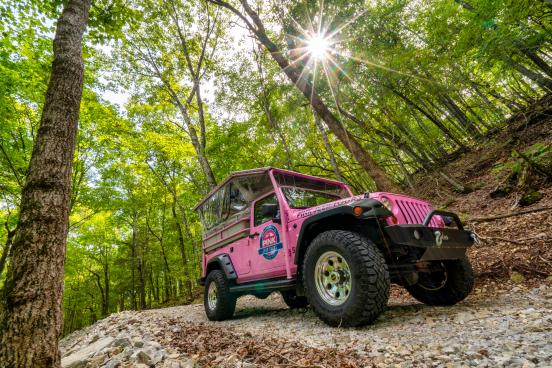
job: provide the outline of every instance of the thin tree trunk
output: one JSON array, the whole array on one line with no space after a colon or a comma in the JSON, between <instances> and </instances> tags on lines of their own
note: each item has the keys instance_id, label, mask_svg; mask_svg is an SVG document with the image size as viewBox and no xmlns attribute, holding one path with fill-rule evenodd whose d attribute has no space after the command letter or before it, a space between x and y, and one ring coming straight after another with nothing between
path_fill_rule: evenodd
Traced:
<instances>
[{"instance_id":1,"label":"thin tree trunk","mask_svg":"<svg viewBox=\"0 0 552 368\"><path fill-rule=\"evenodd\" d=\"M163 75L163 74L155 60L152 51L145 41L143 41L144 45L146 48L146 55L141 51L139 51L148 64L153 68L153 71L157 77L163 84L173 103L179 110L184 121L184 125L174 123L185 132L190 138L193 147L196 152L198 162L206 178L208 184L211 189L216 187L216 180L213 172L205 153L205 148L202 142L204 142L205 136L204 128L200 126L201 134L201 140L192 122L189 111L187 107L191 100L186 101L182 101L172 86ZM199 88L199 85L194 85L194 88ZM190 96L195 96L196 94Z\"/></svg>"},{"instance_id":2,"label":"thin tree trunk","mask_svg":"<svg viewBox=\"0 0 552 368\"><path fill-rule=\"evenodd\" d=\"M140 305L140 310L146 309L146 299L145 290L144 269L144 263L141 256L138 259L137 267L138 273L139 298L140 302L139 307Z\"/></svg>"},{"instance_id":3,"label":"thin tree trunk","mask_svg":"<svg viewBox=\"0 0 552 368\"><path fill-rule=\"evenodd\" d=\"M344 180L343 176L337 164L333 150L330 143L324 127L318 115L314 112L314 120L316 125L322 136L324 145L334 172L336 179L343 182Z\"/></svg>"},{"instance_id":4,"label":"thin tree trunk","mask_svg":"<svg viewBox=\"0 0 552 368\"><path fill-rule=\"evenodd\" d=\"M513 68L521 74L532 80L537 84L543 88L549 90L547 91L552 91L552 80L541 75L540 74L530 70L521 64L514 62L512 62Z\"/></svg>"},{"instance_id":5,"label":"thin tree trunk","mask_svg":"<svg viewBox=\"0 0 552 368\"><path fill-rule=\"evenodd\" d=\"M68 315L70 317L66 319L64 323L64 334L67 334L73 331L73 327L76 311L76 303L69 307L69 311Z\"/></svg>"},{"instance_id":6,"label":"thin tree trunk","mask_svg":"<svg viewBox=\"0 0 552 368\"><path fill-rule=\"evenodd\" d=\"M274 118L271 110L270 101L267 89L266 84L263 68L262 69L261 51L257 52L254 50L255 58L259 75L259 80L261 88L261 102L263 110L267 118L270 127L275 130L279 137L280 141L283 146L286 157L286 168L292 171L293 167L290 150L287 141L279 124Z\"/></svg>"},{"instance_id":7,"label":"thin tree trunk","mask_svg":"<svg viewBox=\"0 0 552 368\"><path fill-rule=\"evenodd\" d=\"M60 354L58 348L58 339L62 331L62 300L65 256L71 191L71 175L83 82L82 40L88 18L91 0L69 0L58 21L54 42L54 56L51 75L45 99L39 130L33 150L26 182L22 194L19 222L13 242L7 276L0 303L0 361L3 367L60 367Z\"/></svg>"},{"instance_id":8,"label":"thin tree trunk","mask_svg":"<svg viewBox=\"0 0 552 368\"><path fill-rule=\"evenodd\" d=\"M96 283L100 292L101 300L101 314L102 316L106 316L108 314L107 309L106 292L105 294L104 286L102 286L102 282L100 274L92 270L89 270L91 274L93 274L96 278Z\"/></svg>"},{"instance_id":9,"label":"thin tree trunk","mask_svg":"<svg viewBox=\"0 0 552 368\"><path fill-rule=\"evenodd\" d=\"M184 239L181 225L178 219L176 208L176 202L173 197L172 212L173 217L177 231L179 243L179 248L184 269L186 270L187 278L188 278L187 283L188 297L191 301L192 297L192 273L189 260L187 258Z\"/></svg>"},{"instance_id":10,"label":"thin tree trunk","mask_svg":"<svg viewBox=\"0 0 552 368\"><path fill-rule=\"evenodd\" d=\"M246 24L249 30L255 34L259 40L270 53L281 69L309 101L312 107L322 120L324 120L328 127L350 152L363 168L370 176L374 182L378 190L382 191L399 192L400 188L394 183L390 179L385 172L373 158L361 145L355 138L351 136L334 114L330 110L322 100L309 81L302 77L300 71L295 65L291 65L289 61L284 55L277 45L269 38L262 22L258 15L250 6L246 0L241 0L241 4L251 21L241 12L225 1L213 0L208 1L226 8L230 10L241 18Z\"/></svg>"},{"instance_id":11,"label":"thin tree trunk","mask_svg":"<svg viewBox=\"0 0 552 368\"><path fill-rule=\"evenodd\" d=\"M131 264L132 262L131 269L131 309L135 310L137 309L136 292L136 277L135 273L136 268L137 248L137 211L134 211L133 214L132 230L131 253Z\"/></svg>"},{"instance_id":12,"label":"thin tree trunk","mask_svg":"<svg viewBox=\"0 0 552 368\"><path fill-rule=\"evenodd\" d=\"M185 122L187 128L186 132L187 132L189 136L195 151L196 151L198 162L203 171L209 186L212 189L216 187L216 180L213 172L209 162L206 156L204 147L202 146L198 136L196 130L192 124L191 120L189 116L188 110L182 103L176 94L168 84L167 85L174 102L180 110Z\"/></svg>"},{"instance_id":13,"label":"thin tree trunk","mask_svg":"<svg viewBox=\"0 0 552 368\"><path fill-rule=\"evenodd\" d=\"M164 241L165 227L165 221L166 199L166 194L165 199L163 207L162 216L161 227L161 231L160 236L156 234L149 223L148 215L146 218L146 224L148 229L153 236L159 241L161 252L163 259L165 268L164 279L165 295L166 299L163 301L167 302L170 296L171 282L171 271L168 262L166 254Z\"/></svg>"},{"instance_id":14,"label":"thin tree trunk","mask_svg":"<svg viewBox=\"0 0 552 368\"><path fill-rule=\"evenodd\" d=\"M436 126L448 137L453 141L460 147L465 147L463 143L437 118L420 106L412 101L405 95L391 87L391 91L404 100L406 104L418 111L432 122Z\"/></svg>"},{"instance_id":15,"label":"thin tree trunk","mask_svg":"<svg viewBox=\"0 0 552 368\"><path fill-rule=\"evenodd\" d=\"M195 96L198 112L198 116L200 131L200 140L197 139L197 134L190 122L188 117L186 121L190 135L197 153L200 164L206 176L210 188L213 189L216 185L216 180L206 156L206 129L204 113L204 104L201 96L200 81L204 64L206 50L210 36L213 32L217 23L215 18L211 25L211 20L208 10L206 12L208 20L204 38L201 42L201 50L197 64L194 68L188 47L186 37L180 26L180 16L174 1L170 1L172 11L169 15L175 24L180 41L182 51L185 57L186 63L190 78L193 80L193 89L192 93L186 102L187 106L191 101L191 97ZM179 102L179 108L182 110L183 105ZM176 93L172 94L176 97Z\"/></svg>"},{"instance_id":16,"label":"thin tree trunk","mask_svg":"<svg viewBox=\"0 0 552 368\"><path fill-rule=\"evenodd\" d=\"M451 97L445 94L440 97L441 102L447 109L457 120L461 125L464 130L469 133L473 137L478 138L482 135L474 124L460 108L454 101Z\"/></svg>"},{"instance_id":17,"label":"thin tree trunk","mask_svg":"<svg viewBox=\"0 0 552 368\"><path fill-rule=\"evenodd\" d=\"M7 236L6 242L1 255L0 258L0 278L1 278L3 271L9 255L11 251L12 245L13 237L15 233L15 230L10 230L6 222Z\"/></svg>"},{"instance_id":18,"label":"thin tree trunk","mask_svg":"<svg viewBox=\"0 0 552 368\"><path fill-rule=\"evenodd\" d=\"M194 274L193 273L191 266L197 259L196 253L197 245L190 228L184 206L178 198L175 188L170 185L167 182L164 177L159 174L149 163L147 163L151 170L158 179L165 187L171 194L174 202L178 205L179 210L181 214L182 220L186 234L190 240L192 247L193 258L191 262L188 262L190 275ZM193 286L193 276L189 281L191 286Z\"/></svg>"},{"instance_id":19,"label":"thin tree trunk","mask_svg":"<svg viewBox=\"0 0 552 368\"><path fill-rule=\"evenodd\" d=\"M104 280L105 300L105 307L103 311L104 316L108 315L109 313L110 306L109 301L110 294L109 273L109 266L107 262L107 260L104 266Z\"/></svg>"},{"instance_id":20,"label":"thin tree trunk","mask_svg":"<svg viewBox=\"0 0 552 368\"><path fill-rule=\"evenodd\" d=\"M156 293L154 278L153 267L150 265L149 279L151 287L153 298L153 299L155 302L159 302L159 299L157 294Z\"/></svg>"},{"instance_id":21,"label":"thin tree trunk","mask_svg":"<svg viewBox=\"0 0 552 368\"><path fill-rule=\"evenodd\" d=\"M404 163L397 152L394 152L393 157L393 158L398 164L402 172L405 179L406 183L411 191L414 191L415 189L413 184L411 175L407 169Z\"/></svg>"}]
</instances>

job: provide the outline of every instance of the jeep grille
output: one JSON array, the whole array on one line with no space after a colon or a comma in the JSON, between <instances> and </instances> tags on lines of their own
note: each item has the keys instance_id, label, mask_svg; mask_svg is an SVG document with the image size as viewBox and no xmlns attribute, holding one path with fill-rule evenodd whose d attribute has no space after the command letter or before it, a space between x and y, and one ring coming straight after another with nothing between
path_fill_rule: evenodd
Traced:
<instances>
[{"instance_id":1,"label":"jeep grille","mask_svg":"<svg viewBox=\"0 0 552 368\"><path fill-rule=\"evenodd\" d=\"M405 200L396 200L396 203L402 214L406 223L411 224L422 224L425 218L431 209L429 205L423 203ZM430 222L429 226L436 227L440 227L441 225L438 220L438 216L434 216Z\"/></svg>"}]
</instances>

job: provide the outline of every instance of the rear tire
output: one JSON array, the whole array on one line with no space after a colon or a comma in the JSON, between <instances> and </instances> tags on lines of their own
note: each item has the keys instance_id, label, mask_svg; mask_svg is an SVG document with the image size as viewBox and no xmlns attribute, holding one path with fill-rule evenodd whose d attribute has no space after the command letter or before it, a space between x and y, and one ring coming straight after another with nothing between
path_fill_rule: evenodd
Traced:
<instances>
[{"instance_id":1,"label":"rear tire","mask_svg":"<svg viewBox=\"0 0 552 368\"><path fill-rule=\"evenodd\" d=\"M427 305L436 306L448 306L453 305L463 300L469 295L473 288L474 284L474 276L471 264L468 258L445 261L440 262L444 271L434 272L427 274L419 273L419 278L418 283L410 286L406 286L407 291L417 300Z\"/></svg>"},{"instance_id":2,"label":"rear tire","mask_svg":"<svg viewBox=\"0 0 552 368\"><path fill-rule=\"evenodd\" d=\"M320 319L331 326L359 326L371 323L385 310L389 296L390 281L387 266L383 257L375 244L356 233L347 231L332 230L319 234L312 242L307 250L303 267L303 282L305 286L308 301Z\"/></svg>"},{"instance_id":3,"label":"rear tire","mask_svg":"<svg viewBox=\"0 0 552 368\"><path fill-rule=\"evenodd\" d=\"M235 295L231 294L229 290L229 283L224 273L220 270L214 270L209 273L206 279L204 293L204 309L209 320L214 321L220 321L231 318L234 313L237 299Z\"/></svg>"},{"instance_id":4,"label":"rear tire","mask_svg":"<svg viewBox=\"0 0 552 368\"><path fill-rule=\"evenodd\" d=\"M287 290L285 291L281 291L281 295L282 295L284 301L289 308L294 309L301 308L305 308L309 305L307 298L304 296L299 296L297 295L295 290Z\"/></svg>"}]
</instances>

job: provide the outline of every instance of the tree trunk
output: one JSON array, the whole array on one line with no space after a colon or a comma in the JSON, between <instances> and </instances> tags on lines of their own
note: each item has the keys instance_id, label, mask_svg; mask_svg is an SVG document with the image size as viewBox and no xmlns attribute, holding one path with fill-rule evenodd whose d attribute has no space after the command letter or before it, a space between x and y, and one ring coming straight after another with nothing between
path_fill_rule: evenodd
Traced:
<instances>
[{"instance_id":1,"label":"tree trunk","mask_svg":"<svg viewBox=\"0 0 552 368\"><path fill-rule=\"evenodd\" d=\"M186 254L185 244L183 234L182 228L177 216L176 207L176 200L177 199L173 198L172 208L172 213L175 224L177 231L179 243L179 248L184 269L186 270L186 274L188 279L186 284L187 284L188 297L190 300L193 298L192 291L192 285L191 281L193 276L192 275L191 266Z\"/></svg>"},{"instance_id":2,"label":"tree trunk","mask_svg":"<svg viewBox=\"0 0 552 368\"><path fill-rule=\"evenodd\" d=\"M326 105L315 90L310 82L302 77L300 71L296 66L291 64L278 47L268 36L263 24L258 15L250 6L246 0L241 0L241 4L247 14L251 19L253 24L247 19L245 15L225 1L213 0L208 0L213 3L226 8L233 12L246 22L247 27L256 35L258 39L270 53L281 69L309 101L313 109L333 133L344 145L349 150L353 156L370 176L379 191L399 192L400 188L394 183L389 178L385 172L373 158L361 145L356 139L349 134L342 124Z\"/></svg>"},{"instance_id":3,"label":"tree trunk","mask_svg":"<svg viewBox=\"0 0 552 368\"><path fill-rule=\"evenodd\" d=\"M131 309L135 310L137 309L136 294L136 257L137 251L136 253L137 247L137 215L138 217L137 211L134 211L133 214L132 230L131 251Z\"/></svg>"},{"instance_id":4,"label":"tree trunk","mask_svg":"<svg viewBox=\"0 0 552 368\"><path fill-rule=\"evenodd\" d=\"M157 296L155 292L155 286L153 276L154 276L152 267L150 264L150 272L148 273L149 277L149 280L151 288L153 300L156 302L158 302L158 300Z\"/></svg>"},{"instance_id":5,"label":"tree trunk","mask_svg":"<svg viewBox=\"0 0 552 368\"><path fill-rule=\"evenodd\" d=\"M192 259L187 259L189 280L190 292L190 296L192 292L193 282L193 274L192 265L196 260L196 242L190 229L184 206L178 198L175 188L168 183L163 176L156 171L149 163L147 163L153 173L171 194L173 198L173 204L176 203L180 211L185 232L189 239L192 247ZM176 212L173 212L173 215L176 216ZM175 217L175 221L179 224ZM179 225L180 230L182 230L182 228Z\"/></svg>"},{"instance_id":6,"label":"tree trunk","mask_svg":"<svg viewBox=\"0 0 552 368\"><path fill-rule=\"evenodd\" d=\"M146 308L146 298L145 289L144 270L144 266L143 261L141 257L138 258L137 269L138 273L139 299L140 303L139 306L139 310L147 309Z\"/></svg>"},{"instance_id":7,"label":"tree trunk","mask_svg":"<svg viewBox=\"0 0 552 368\"><path fill-rule=\"evenodd\" d=\"M7 233L7 237L6 242L4 248L0 257L0 280L2 275L6 262L11 251L13 237L15 233L15 230L10 230L7 224L6 225Z\"/></svg>"},{"instance_id":8,"label":"tree trunk","mask_svg":"<svg viewBox=\"0 0 552 368\"><path fill-rule=\"evenodd\" d=\"M261 102L263 110L267 118L269 125L269 127L275 130L279 137L280 141L283 146L286 157L286 168L293 171L293 166L291 157L291 153L286 139L284 134L278 122L275 120L271 110L270 100L266 85L264 73L262 66L262 61L261 59L262 55L260 51L258 52L254 49L255 58L259 75L259 80L261 88Z\"/></svg>"},{"instance_id":9,"label":"tree trunk","mask_svg":"<svg viewBox=\"0 0 552 368\"><path fill-rule=\"evenodd\" d=\"M175 124L183 130L189 137L196 153L198 162L206 178L208 185L212 190L216 185L216 180L213 172L205 152L205 135L204 122L202 119L200 129L201 137L199 137L190 116L188 107L187 106L191 100L186 101L182 101L168 80L164 76L158 65L154 59L153 54L149 46L145 44L147 54L143 54L144 59L149 63L158 79L162 82L165 87L167 92L171 98L172 102L179 110L183 118L185 127L179 124ZM193 94L198 97L201 103L201 98L199 94ZM195 84L193 88L199 88L199 85ZM194 83L198 82L194 79ZM203 118L202 114L199 118Z\"/></svg>"},{"instance_id":10,"label":"tree trunk","mask_svg":"<svg viewBox=\"0 0 552 368\"><path fill-rule=\"evenodd\" d=\"M344 180L343 176L338 166L336 161L335 156L330 143L324 127L318 115L314 112L314 117L315 123L322 136L324 145L327 153L329 157L331 165L335 175L336 175L336 179L343 182Z\"/></svg>"},{"instance_id":11,"label":"tree trunk","mask_svg":"<svg viewBox=\"0 0 552 368\"><path fill-rule=\"evenodd\" d=\"M407 105L418 111L428 119L444 133L448 137L458 145L459 147L464 148L464 144L457 138L455 136L441 121L423 108L411 100L405 95L398 91L392 88L390 88L392 92L404 100Z\"/></svg>"},{"instance_id":12,"label":"tree trunk","mask_svg":"<svg viewBox=\"0 0 552 368\"><path fill-rule=\"evenodd\" d=\"M156 301L158 302L160 301L160 297L159 280L158 275L156 275L155 278L155 293Z\"/></svg>"},{"instance_id":13,"label":"tree trunk","mask_svg":"<svg viewBox=\"0 0 552 368\"><path fill-rule=\"evenodd\" d=\"M107 262L107 260L104 266L104 281L105 299L105 303L104 307L102 311L103 315L106 316L109 314L110 305L109 304L110 291L109 276L109 266Z\"/></svg>"},{"instance_id":14,"label":"tree trunk","mask_svg":"<svg viewBox=\"0 0 552 368\"><path fill-rule=\"evenodd\" d=\"M189 132L191 140L198 155L198 159L211 190L216 186L216 180L206 155L206 129L203 100L201 96L200 81L201 76L206 71L203 71L206 50L210 36L215 28L216 20L211 27L210 17L205 32L205 37L201 41L201 50L199 58L195 67L192 62L185 35L180 26L180 16L174 1L170 1L172 11L169 15L176 26L178 36L181 42L181 48L185 58L190 78L193 80L193 90L186 103L187 106L191 101L192 96L195 96L197 106L200 131L200 136L198 140L196 131L190 121L187 109L183 112ZM177 100L181 112L183 106L175 93L173 93Z\"/></svg>"},{"instance_id":15,"label":"tree trunk","mask_svg":"<svg viewBox=\"0 0 552 368\"><path fill-rule=\"evenodd\" d=\"M106 300L106 294L104 290L104 286L102 286L102 281L100 276L101 275L96 272L92 270L89 270L91 274L92 274L96 277L96 281L98 288L100 292L101 300L101 313L102 317L104 317L108 314L107 310L107 306L108 304Z\"/></svg>"},{"instance_id":16,"label":"tree trunk","mask_svg":"<svg viewBox=\"0 0 552 368\"><path fill-rule=\"evenodd\" d=\"M195 151L196 151L198 162L206 178L208 184L211 189L215 188L217 184L212 169L208 160L206 156L205 149L202 145L196 130L192 124L188 111L188 110L182 103L174 91L171 90L173 89L169 86L170 93L175 103L179 109L183 117L188 130L187 131Z\"/></svg>"},{"instance_id":17,"label":"tree trunk","mask_svg":"<svg viewBox=\"0 0 552 368\"><path fill-rule=\"evenodd\" d=\"M83 85L82 37L85 31L91 0L69 0L58 21L54 42L54 55L51 76L46 94L39 130L33 150L26 182L22 192L19 222L12 246L10 262L0 304L0 361L3 367L60 367L60 354L58 348L58 339L62 331L62 300L65 256L71 191L71 172Z\"/></svg>"},{"instance_id":18,"label":"tree trunk","mask_svg":"<svg viewBox=\"0 0 552 368\"><path fill-rule=\"evenodd\" d=\"M540 74L530 70L521 64L514 62L512 62L513 68L521 74L535 82L536 84L549 91L552 91L552 80L543 76Z\"/></svg>"},{"instance_id":19,"label":"tree trunk","mask_svg":"<svg viewBox=\"0 0 552 368\"><path fill-rule=\"evenodd\" d=\"M457 120L461 125L464 131L468 133L473 137L480 138L481 134L475 125L462 110L454 101L450 96L444 94L439 97L440 101L447 109Z\"/></svg>"}]
</instances>

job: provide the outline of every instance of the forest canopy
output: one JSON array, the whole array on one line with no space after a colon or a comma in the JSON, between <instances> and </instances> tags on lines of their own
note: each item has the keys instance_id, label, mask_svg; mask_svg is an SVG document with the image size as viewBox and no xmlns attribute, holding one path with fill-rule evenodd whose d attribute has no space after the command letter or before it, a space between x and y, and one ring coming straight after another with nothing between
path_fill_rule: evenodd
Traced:
<instances>
[{"instance_id":1,"label":"forest canopy","mask_svg":"<svg viewBox=\"0 0 552 368\"><path fill-rule=\"evenodd\" d=\"M71 332L115 311L189 302L197 296L200 260L201 227L192 207L231 172L265 166L279 167L344 181L358 193L391 184L407 192L418 174L436 170L453 155L481 142L487 134L508 125L508 118L552 91L551 4L545 0L472 0L266 1L102 0L93 2L84 42L84 85L73 168L64 298L64 333ZM53 59L52 40L63 1L4 0L0 6L0 288L4 281L31 153L36 138ZM440 174L456 191L468 190L452 172Z\"/></svg>"}]
</instances>

